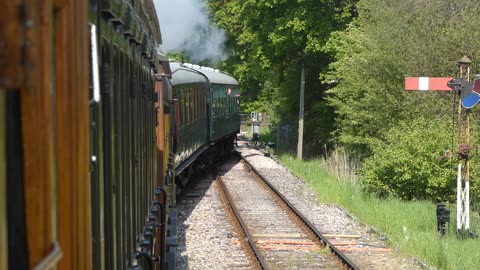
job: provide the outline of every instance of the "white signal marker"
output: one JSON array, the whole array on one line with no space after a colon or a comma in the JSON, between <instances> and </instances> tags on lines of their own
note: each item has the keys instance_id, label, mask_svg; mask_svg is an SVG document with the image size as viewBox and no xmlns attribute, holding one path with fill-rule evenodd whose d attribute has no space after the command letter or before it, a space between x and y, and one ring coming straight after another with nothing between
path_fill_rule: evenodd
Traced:
<instances>
[{"instance_id":1,"label":"white signal marker","mask_svg":"<svg viewBox=\"0 0 480 270\"><path fill-rule=\"evenodd\" d=\"M429 90L429 77L419 77L419 90Z\"/></svg>"},{"instance_id":2,"label":"white signal marker","mask_svg":"<svg viewBox=\"0 0 480 270\"><path fill-rule=\"evenodd\" d=\"M405 80L405 90L410 90L433 91L452 91L452 89L448 87L447 83L453 78L439 77L406 77Z\"/></svg>"}]
</instances>

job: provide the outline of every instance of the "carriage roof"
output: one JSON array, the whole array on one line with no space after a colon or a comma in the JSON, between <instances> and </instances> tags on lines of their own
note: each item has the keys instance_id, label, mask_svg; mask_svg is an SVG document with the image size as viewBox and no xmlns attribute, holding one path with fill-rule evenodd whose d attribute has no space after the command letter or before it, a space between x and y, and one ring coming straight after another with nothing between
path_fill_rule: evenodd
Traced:
<instances>
[{"instance_id":1,"label":"carriage roof","mask_svg":"<svg viewBox=\"0 0 480 270\"><path fill-rule=\"evenodd\" d=\"M172 72L172 85L178 84L182 84L200 82L206 82L206 78L212 84L238 85L238 81L229 75L216 69L190 64L183 64L175 62L171 62L170 64Z\"/></svg>"}]
</instances>

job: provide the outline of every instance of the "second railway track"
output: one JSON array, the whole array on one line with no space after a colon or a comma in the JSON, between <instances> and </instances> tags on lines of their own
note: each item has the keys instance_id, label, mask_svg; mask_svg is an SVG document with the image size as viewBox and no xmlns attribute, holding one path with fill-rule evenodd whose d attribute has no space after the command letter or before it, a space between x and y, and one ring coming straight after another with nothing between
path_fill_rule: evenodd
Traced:
<instances>
[{"instance_id":1,"label":"second railway track","mask_svg":"<svg viewBox=\"0 0 480 270\"><path fill-rule=\"evenodd\" d=\"M239 235L244 235L237 243L249 249L252 256L252 263L261 269L357 269L356 265L326 240L285 198L260 175L252 169L246 161L230 160L220 167L217 179L222 189L227 195L223 196L224 200L229 199L223 203L231 207L236 212L229 215L238 224L237 229Z\"/></svg>"}]
</instances>

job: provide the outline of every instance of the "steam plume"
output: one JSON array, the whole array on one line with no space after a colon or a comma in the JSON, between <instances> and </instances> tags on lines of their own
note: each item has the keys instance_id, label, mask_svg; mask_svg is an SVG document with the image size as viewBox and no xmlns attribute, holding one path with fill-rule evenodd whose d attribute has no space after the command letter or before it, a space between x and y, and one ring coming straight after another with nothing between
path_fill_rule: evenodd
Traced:
<instances>
[{"instance_id":1,"label":"steam plume","mask_svg":"<svg viewBox=\"0 0 480 270\"><path fill-rule=\"evenodd\" d=\"M183 52L189 56L195 62L206 60L216 62L225 58L224 51L225 35L225 31L210 22L206 5L204 0L154 0L161 28L163 42L162 47L165 51L178 51Z\"/></svg>"}]
</instances>

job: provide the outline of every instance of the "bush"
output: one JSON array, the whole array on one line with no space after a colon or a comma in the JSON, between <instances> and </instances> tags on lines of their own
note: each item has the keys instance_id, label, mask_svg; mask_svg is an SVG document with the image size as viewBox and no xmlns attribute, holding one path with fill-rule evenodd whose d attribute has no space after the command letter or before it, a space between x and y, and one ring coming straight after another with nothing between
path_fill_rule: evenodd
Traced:
<instances>
[{"instance_id":1,"label":"bush","mask_svg":"<svg viewBox=\"0 0 480 270\"><path fill-rule=\"evenodd\" d=\"M404 122L393 128L386 135L385 141L377 141L372 148L373 155L366 159L362 167L359 171L360 180L366 189L382 197L394 196L409 200L424 199L446 201L454 201L456 197L455 189L456 185L456 155L450 159L437 160L446 150L450 150L457 145L452 145L454 138L452 125L440 120L433 122L424 118L419 118L410 123Z\"/></svg>"}]
</instances>

